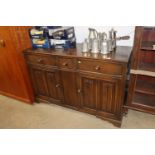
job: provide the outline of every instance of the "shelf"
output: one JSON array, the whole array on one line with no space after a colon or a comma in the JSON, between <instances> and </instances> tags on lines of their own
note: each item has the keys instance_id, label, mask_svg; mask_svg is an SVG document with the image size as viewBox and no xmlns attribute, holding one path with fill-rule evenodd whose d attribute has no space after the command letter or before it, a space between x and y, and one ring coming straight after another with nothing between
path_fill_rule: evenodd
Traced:
<instances>
[{"instance_id":1,"label":"shelf","mask_svg":"<svg viewBox=\"0 0 155 155\"><path fill-rule=\"evenodd\" d=\"M143 30L142 35L141 44L141 48L139 49L152 50L153 50L153 45L155 45L155 28L153 27L148 27L150 28L145 27Z\"/></svg>"},{"instance_id":2,"label":"shelf","mask_svg":"<svg viewBox=\"0 0 155 155\"><path fill-rule=\"evenodd\" d=\"M139 69L142 70L150 71L155 72L155 63L142 63L140 64L139 65Z\"/></svg>"},{"instance_id":3,"label":"shelf","mask_svg":"<svg viewBox=\"0 0 155 155\"><path fill-rule=\"evenodd\" d=\"M133 100L134 104L142 105L150 107L155 107L155 97L151 95L144 95L139 93L135 93Z\"/></svg>"},{"instance_id":4,"label":"shelf","mask_svg":"<svg viewBox=\"0 0 155 155\"><path fill-rule=\"evenodd\" d=\"M154 52L155 52L155 50L151 47L142 47L139 49L146 51L147 53L147 50Z\"/></svg>"},{"instance_id":5,"label":"shelf","mask_svg":"<svg viewBox=\"0 0 155 155\"><path fill-rule=\"evenodd\" d=\"M154 84L148 81L142 80L137 80L135 91L141 93L150 95L154 95L155 97L155 82Z\"/></svg>"}]
</instances>

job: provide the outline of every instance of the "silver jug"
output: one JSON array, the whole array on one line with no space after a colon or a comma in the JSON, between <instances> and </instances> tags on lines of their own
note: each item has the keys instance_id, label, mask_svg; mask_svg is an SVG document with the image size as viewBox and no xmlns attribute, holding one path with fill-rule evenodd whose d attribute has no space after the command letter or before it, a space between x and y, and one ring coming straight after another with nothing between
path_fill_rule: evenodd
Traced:
<instances>
[{"instance_id":1,"label":"silver jug","mask_svg":"<svg viewBox=\"0 0 155 155\"><path fill-rule=\"evenodd\" d=\"M89 43L89 48L91 51L92 47L93 40L98 38L98 33L95 29L91 28L89 28L89 37L88 35Z\"/></svg>"},{"instance_id":2,"label":"silver jug","mask_svg":"<svg viewBox=\"0 0 155 155\"><path fill-rule=\"evenodd\" d=\"M82 49L82 53L83 51L84 53L89 51L89 48L88 39L85 39L83 43Z\"/></svg>"},{"instance_id":3,"label":"silver jug","mask_svg":"<svg viewBox=\"0 0 155 155\"><path fill-rule=\"evenodd\" d=\"M94 39L92 43L92 48L91 53L99 53L100 52L99 49L99 44L98 39Z\"/></svg>"},{"instance_id":4,"label":"silver jug","mask_svg":"<svg viewBox=\"0 0 155 155\"><path fill-rule=\"evenodd\" d=\"M89 28L89 39L97 39L98 35L98 32L95 30L97 29Z\"/></svg>"},{"instance_id":5,"label":"silver jug","mask_svg":"<svg viewBox=\"0 0 155 155\"><path fill-rule=\"evenodd\" d=\"M101 46L103 41L107 40L107 35L104 31L103 33L98 33L98 37L99 47L100 52L101 50Z\"/></svg>"}]
</instances>

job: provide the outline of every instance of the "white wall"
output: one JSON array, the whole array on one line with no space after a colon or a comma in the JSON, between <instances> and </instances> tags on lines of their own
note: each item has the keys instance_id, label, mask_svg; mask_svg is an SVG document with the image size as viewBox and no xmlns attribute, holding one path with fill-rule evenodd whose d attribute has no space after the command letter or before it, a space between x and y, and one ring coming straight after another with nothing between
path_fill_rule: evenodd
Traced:
<instances>
[{"instance_id":1,"label":"white wall","mask_svg":"<svg viewBox=\"0 0 155 155\"><path fill-rule=\"evenodd\" d=\"M133 46L134 33L135 27L133 26L114 26L113 28L117 31L117 36L131 35L130 36L130 40L126 40L120 41L117 42L117 45L129 46ZM89 33L88 29L89 27L85 26L75 26L75 31L76 35L77 43L80 43L84 41L84 39L88 37L88 33ZM93 28L95 28L97 31L102 32L106 32L106 33L113 27L108 26L89 26Z\"/></svg>"}]
</instances>

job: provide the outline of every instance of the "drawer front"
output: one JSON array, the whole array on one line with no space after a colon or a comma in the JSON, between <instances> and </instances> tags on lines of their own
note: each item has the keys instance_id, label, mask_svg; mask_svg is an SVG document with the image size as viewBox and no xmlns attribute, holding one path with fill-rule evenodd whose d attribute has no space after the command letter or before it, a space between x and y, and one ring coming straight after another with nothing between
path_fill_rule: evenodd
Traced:
<instances>
[{"instance_id":1,"label":"drawer front","mask_svg":"<svg viewBox=\"0 0 155 155\"><path fill-rule=\"evenodd\" d=\"M42 55L26 55L26 58L28 62L36 64L47 65L55 66L56 65L55 61L55 57Z\"/></svg>"},{"instance_id":2,"label":"drawer front","mask_svg":"<svg viewBox=\"0 0 155 155\"><path fill-rule=\"evenodd\" d=\"M58 60L58 65L60 68L67 69L76 69L76 60L73 58L69 58L59 57Z\"/></svg>"},{"instance_id":3,"label":"drawer front","mask_svg":"<svg viewBox=\"0 0 155 155\"><path fill-rule=\"evenodd\" d=\"M78 59L77 62L79 71L80 70L82 70L87 71L100 73L114 75L122 75L123 73L123 66L119 64L111 63L107 62L103 62L94 60L88 60Z\"/></svg>"}]
</instances>

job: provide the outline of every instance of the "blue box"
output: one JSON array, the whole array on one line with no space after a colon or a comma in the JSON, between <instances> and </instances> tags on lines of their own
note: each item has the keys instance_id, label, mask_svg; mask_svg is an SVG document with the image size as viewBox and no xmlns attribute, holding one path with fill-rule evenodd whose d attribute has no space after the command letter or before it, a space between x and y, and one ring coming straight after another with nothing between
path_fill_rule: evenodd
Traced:
<instances>
[{"instance_id":1,"label":"blue box","mask_svg":"<svg viewBox=\"0 0 155 155\"><path fill-rule=\"evenodd\" d=\"M75 38L75 34L74 27L62 27L53 29L48 28L48 37L51 39L64 39L69 40L67 39Z\"/></svg>"},{"instance_id":2,"label":"blue box","mask_svg":"<svg viewBox=\"0 0 155 155\"><path fill-rule=\"evenodd\" d=\"M49 40L46 38L42 39L38 38L40 39L36 38L31 38L32 46L34 48L42 48L46 49L50 48Z\"/></svg>"},{"instance_id":3,"label":"blue box","mask_svg":"<svg viewBox=\"0 0 155 155\"><path fill-rule=\"evenodd\" d=\"M53 48L66 48L64 49L71 48L75 48L76 46L76 40L77 39L73 38L69 40L61 39L49 39L50 47Z\"/></svg>"},{"instance_id":4,"label":"blue box","mask_svg":"<svg viewBox=\"0 0 155 155\"><path fill-rule=\"evenodd\" d=\"M47 33L46 29L37 29L33 28L29 30L30 39L31 38L36 38L38 39L41 38L39 39L43 38L47 38L48 37L48 33Z\"/></svg>"},{"instance_id":5,"label":"blue box","mask_svg":"<svg viewBox=\"0 0 155 155\"><path fill-rule=\"evenodd\" d=\"M41 29L52 29L61 28L63 26L35 26L35 28L40 30Z\"/></svg>"}]
</instances>

